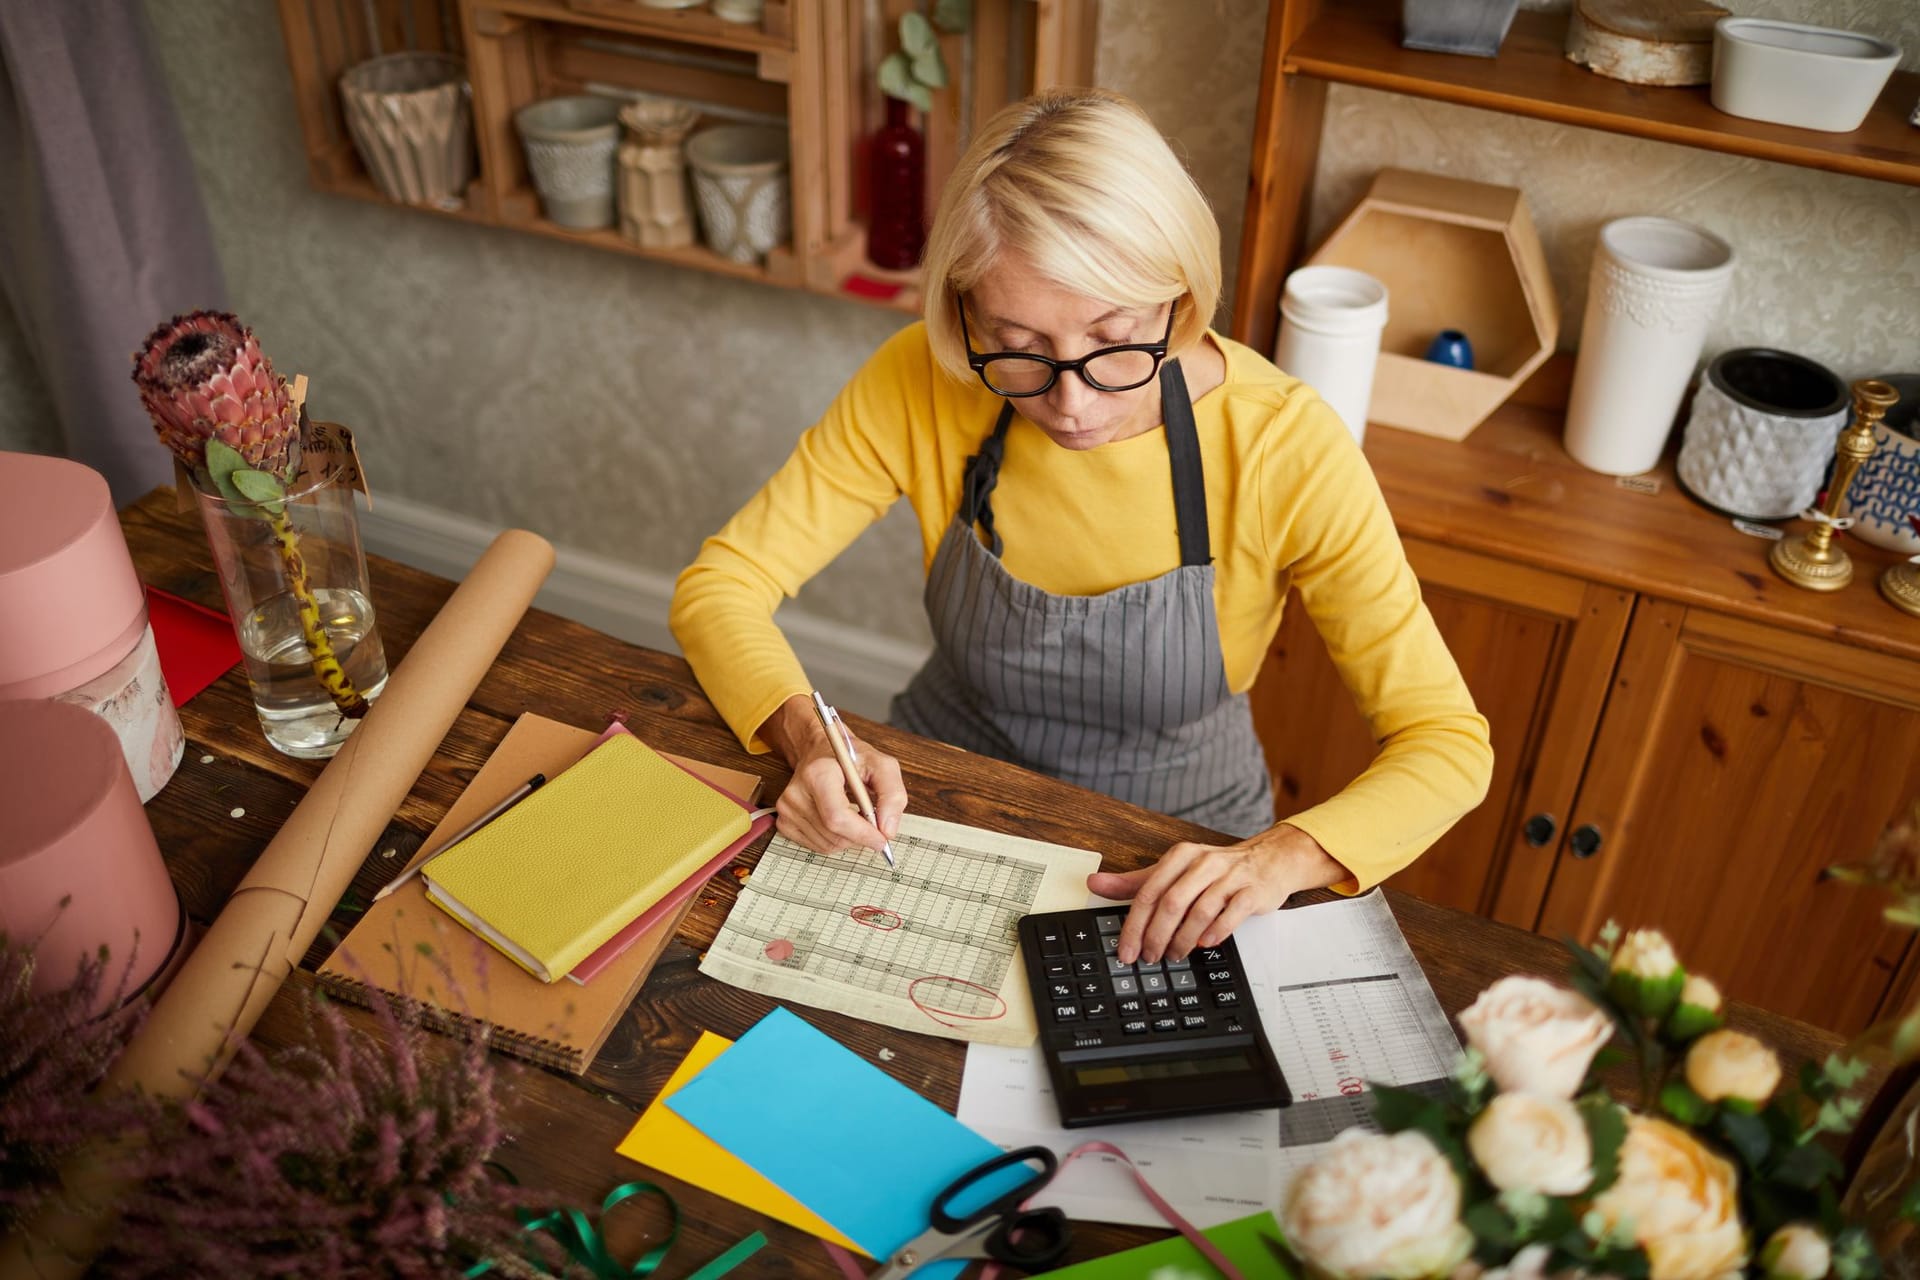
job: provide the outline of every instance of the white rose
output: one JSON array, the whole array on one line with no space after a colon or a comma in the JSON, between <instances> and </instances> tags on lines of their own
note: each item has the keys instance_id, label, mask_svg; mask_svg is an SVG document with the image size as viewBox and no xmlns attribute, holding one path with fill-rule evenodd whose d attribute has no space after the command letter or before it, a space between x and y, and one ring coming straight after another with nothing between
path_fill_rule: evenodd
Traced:
<instances>
[{"instance_id":1,"label":"white rose","mask_svg":"<svg viewBox=\"0 0 1920 1280\"><path fill-rule=\"evenodd\" d=\"M1710 1152L1681 1127L1654 1118L1632 1115L1621 1151L1617 1181L1592 1202L1610 1232L1627 1226L1650 1259L1651 1280L1711 1280L1744 1267L1747 1242L1738 1215L1736 1176L1732 1164Z\"/></svg>"},{"instance_id":2,"label":"white rose","mask_svg":"<svg viewBox=\"0 0 1920 1280\"><path fill-rule=\"evenodd\" d=\"M1587 1128L1577 1108L1567 1099L1520 1093L1503 1093L1496 1095L1474 1120L1467 1135L1467 1146L1476 1164L1496 1188L1562 1196L1584 1191L1592 1180L1592 1150Z\"/></svg>"},{"instance_id":3,"label":"white rose","mask_svg":"<svg viewBox=\"0 0 1920 1280\"><path fill-rule=\"evenodd\" d=\"M1709 1013L1719 1013L1722 1001L1722 996L1715 984L1703 976L1688 974L1684 981L1679 998L1681 1004L1691 1006Z\"/></svg>"},{"instance_id":4,"label":"white rose","mask_svg":"<svg viewBox=\"0 0 1920 1280\"><path fill-rule=\"evenodd\" d=\"M1597 1051L1613 1034L1610 1019L1582 995L1536 978L1510 975L1487 988L1457 1019L1470 1044L1486 1058L1488 1071L1501 1090L1569 1099L1577 1092Z\"/></svg>"},{"instance_id":5,"label":"white rose","mask_svg":"<svg viewBox=\"0 0 1920 1280\"><path fill-rule=\"evenodd\" d=\"M1420 1280L1445 1274L1467 1257L1474 1241L1459 1219L1461 1191L1453 1167L1429 1138L1413 1130L1389 1136L1350 1129L1336 1137L1323 1154L1294 1182L1281 1214L1286 1237L1305 1260L1324 1274L1354 1280Z\"/></svg>"},{"instance_id":6,"label":"white rose","mask_svg":"<svg viewBox=\"0 0 1920 1280\"><path fill-rule=\"evenodd\" d=\"M1779 1060L1772 1050L1755 1038L1737 1031L1723 1029L1711 1032L1699 1038L1687 1052L1684 1068L1687 1084L1708 1103L1731 1099L1760 1104L1770 1097L1780 1082L1782 1071Z\"/></svg>"},{"instance_id":7,"label":"white rose","mask_svg":"<svg viewBox=\"0 0 1920 1280\"><path fill-rule=\"evenodd\" d=\"M1620 940L1620 948L1613 953L1612 969L1616 973L1627 973L1648 982L1656 982L1673 974L1680 966L1680 957L1673 954L1673 944L1667 941L1667 935L1656 929L1636 929Z\"/></svg>"},{"instance_id":8,"label":"white rose","mask_svg":"<svg viewBox=\"0 0 1920 1280\"><path fill-rule=\"evenodd\" d=\"M1769 1240L1762 1254L1762 1262L1766 1275L1784 1280L1822 1280L1831 1267L1831 1250L1828 1241L1818 1230L1806 1224L1795 1223L1779 1228Z\"/></svg>"}]
</instances>

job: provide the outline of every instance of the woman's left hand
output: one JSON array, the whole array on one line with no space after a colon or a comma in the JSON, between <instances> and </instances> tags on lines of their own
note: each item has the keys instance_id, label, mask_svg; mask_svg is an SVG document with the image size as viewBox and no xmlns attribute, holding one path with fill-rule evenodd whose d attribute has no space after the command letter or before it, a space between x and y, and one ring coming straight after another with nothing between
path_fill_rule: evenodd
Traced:
<instances>
[{"instance_id":1,"label":"woman's left hand","mask_svg":"<svg viewBox=\"0 0 1920 1280\"><path fill-rule=\"evenodd\" d=\"M1246 840L1221 847L1185 842L1175 844L1152 866L1125 873L1097 872L1088 878L1089 891L1100 896L1133 901L1118 944L1118 958L1124 963L1186 957L1196 946L1215 946L1251 915L1280 907L1294 892L1337 884L1351 874L1305 832L1283 823Z\"/></svg>"}]
</instances>

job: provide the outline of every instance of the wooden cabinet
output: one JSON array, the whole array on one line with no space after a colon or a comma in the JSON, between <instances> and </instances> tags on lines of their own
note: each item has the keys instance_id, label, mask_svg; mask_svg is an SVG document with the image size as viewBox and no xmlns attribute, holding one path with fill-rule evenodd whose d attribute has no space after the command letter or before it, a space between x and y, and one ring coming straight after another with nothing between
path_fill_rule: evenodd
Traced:
<instances>
[{"instance_id":1,"label":"wooden cabinet","mask_svg":"<svg viewBox=\"0 0 1920 1280\"><path fill-rule=\"evenodd\" d=\"M768 0L758 25L724 22L705 8L656 8L635 0L277 0L312 186L330 193L386 202L356 153L339 106L338 81L345 69L378 54L421 48L463 55L469 83L479 166L458 207L407 206L425 213L518 230L693 268L919 312L917 272L884 272L865 263L863 143L883 114L870 59L892 50L894 23L915 0ZM541 98L580 93L665 96L694 104L714 123L743 120L782 126L789 136L792 237L758 263L736 263L698 243L682 248L642 248L613 228L583 231L560 226L542 217L513 122L514 111ZM1055 84L1091 82L1096 0L975 0L971 33L942 39L953 80L924 119L929 190L937 192L975 126L1007 101Z\"/></svg>"}]
</instances>

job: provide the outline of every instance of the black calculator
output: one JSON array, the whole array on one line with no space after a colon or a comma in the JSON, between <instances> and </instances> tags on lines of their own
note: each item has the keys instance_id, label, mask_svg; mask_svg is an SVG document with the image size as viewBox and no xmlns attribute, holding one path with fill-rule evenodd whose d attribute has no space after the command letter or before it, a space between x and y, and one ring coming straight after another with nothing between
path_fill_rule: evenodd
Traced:
<instances>
[{"instance_id":1,"label":"black calculator","mask_svg":"<svg viewBox=\"0 0 1920 1280\"><path fill-rule=\"evenodd\" d=\"M1118 940L1126 914L1124 907L1030 914L1018 923L1044 1051L1063 1125L1069 1128L1200 1113L1288 1106L1292 1098L1258 1018L1233 939L1195 950L1186 960L1124 964L1117 957Z\"/></svg>"}]
</instances>

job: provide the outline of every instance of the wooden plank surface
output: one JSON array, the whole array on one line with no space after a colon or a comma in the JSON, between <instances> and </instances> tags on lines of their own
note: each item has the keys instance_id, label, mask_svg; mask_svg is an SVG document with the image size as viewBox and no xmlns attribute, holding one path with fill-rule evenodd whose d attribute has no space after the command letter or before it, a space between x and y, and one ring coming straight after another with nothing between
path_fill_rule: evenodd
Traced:
<instances>
[{"instance_id":1,"label":"wooden plank surface","mask_svg":"<svg viewBox=\"0 0 1920 1280\"><path fill-rule=\"evenodd\" d=\"M657 747L759 773L774 796L786 775L777 762L742 752L679 658L635 647L537 610L529 612L393 823L370 848L352 893L364 899L410 854L519 711L530 709L578 725L597 725L621 709L636 732ZM617 1182L656 1175L613 1154L614 1145L703 1028L737 1037L773 1006L771 1000L702 978L696 966L731 904L735 881L724 872L699 893L681 931L590 1071L580 1079L515 1064L503 1159L526 1184L545 1185L579 1205L593 1205ZM181 709L189 739L187 763L147 809L191 917L204 925L319 769L266 749L238 669ZM947 746L856 719L861 734L900 758L919 814L1099 850L1109 868L1138 867L1176 840L1206 834L1198 828ZM1517 970L1554 974L1563 968L1560 950L1546 938L1390 893L1400 922L1445 1007L1457 1011L1494 978ZM751 1274L838 1275L814 1241L715 1196L660 1177L681 1203L683 1237L671 1269L679 1274L757 1228L771 1243ZM196 519L173 513L171 495L160 492L122 515L136 567L144 580L215 608L222 603ZM959 1044L802 1008L799 1013L888 1073L951 1110L957 1103L963 1048ZM451 591L450 583L389 561L369 559L382 642L396 664ZM1767 1037L1791 1057L1824 1054L1836 1041L1811 1027L1741 1007L1733 1021ZM311 979L303 972L279 994L255 1036L269 1046L294 1039ZM1071 1260L1099 1256L1164 1234L1139 1228L1077 1223ZM607 1225L616 1250L629 1257L664 1222L649 1210ZM352 896L332 918L337 937L354 919ZM330 944L325 933L305 964L311 970Z\"/></svg>"}]
</instances>

